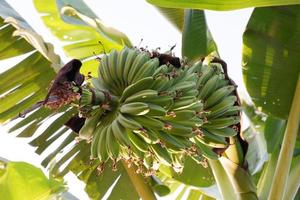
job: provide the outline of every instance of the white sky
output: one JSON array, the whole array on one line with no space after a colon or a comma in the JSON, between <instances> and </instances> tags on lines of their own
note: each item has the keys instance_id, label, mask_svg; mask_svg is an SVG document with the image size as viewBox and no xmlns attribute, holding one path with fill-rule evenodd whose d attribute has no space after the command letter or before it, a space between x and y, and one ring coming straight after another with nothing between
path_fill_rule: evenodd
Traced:
<instances>
[{"instance_id":1,"label":"white sky","mask_svg":"<svg viewBox=\"0 0 300 200\"><path fill-rule=\"evenodd\" d=\"M105 23L125 33L136 46L143 37L143 46L147 45L151 48L161 47L166 50L175 44L177 45L175 51L176 55L180 55L181 39L180 33L153 7L144 1L138 0L132 0L128 1L120 0L85 0L86 2ZM252 9L241 10L226 12L207 11L206 14L209 27L216 42L222 59L227 62L230 75L235 81L239 85L239 89L245 94L242 81L241 62L242 36L243 31L250 16ZM37 166L41 166L42 157L34 153L34 149L27 144L30 140L22 138L15 138L16 133L12 134L7 134L7 127L0 127L0 157L15 161L23 161L31 163ZM7 0L31 25L36 31L42 35L46 41L55 44L59 44L57 39L53 37L49 31L45 27L38 14L35 10L31 0L22 0L22 4L19 0ZM83 192L84 184L79 184L74 175L69 174L66 179L68 183L71 193L82 200L88 199L87 195ZM15 58L8 61L0 61L1 65L0 74L7 65L11 66L17 62ZM60 45L55 45L55 49L58 54L64 55ZM67 61L67 57L63 56L64 61Z\"/></svg>"}]
</instances>

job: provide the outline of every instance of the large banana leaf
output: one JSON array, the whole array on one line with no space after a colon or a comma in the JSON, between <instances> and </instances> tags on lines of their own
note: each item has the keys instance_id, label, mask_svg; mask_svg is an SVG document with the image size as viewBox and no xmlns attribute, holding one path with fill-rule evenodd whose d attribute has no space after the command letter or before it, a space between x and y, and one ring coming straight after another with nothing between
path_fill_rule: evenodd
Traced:
<instances>
[{"instance_id":1,"label":"large banana leaf","mask_svg":"<svg viewBox=\"0 0 300 200\"><path fill-rule=\"evenodd\" d=\"M216 50L216 47L212 37L206 23L205 14L203 10L199 10L187 9L185 11L185 16L183 29L182 34L182 56L186 57L191 60L194 60L199 59L204 57L213 51Z\"/></svg>"},{"instance_id":2,"label":"large banana leaf","mask_svg":"<svg viewBox=\"0 0 300 200\"><path fill-rule=\"evenodd\" d=\"M116 29L106 26L88 6L81 0L34 0L34 3L38 11L42 14L42 18L45 24L57 38L63 42L65 51L68 56L79 59L83 59L83 66L80 71L85 74L92 71L92 75L96 75L98 64L95 59L91 59L94 55L94 51L96 54L103 53L104 51L108 52L112 49L121 49L124 45L131 46L131 43L126 35ZM99 44L100 41L102 45Z\"/></svg>"},{"instance_id":3,"label":"large banana leaf","mask_svg":"<svg viewBox=\"0 0 300 200\"><path fill-rule=\"evenodd\" d=\"M251 7L263 7L270 6L287 5L300 4L300 0L253 0L249 1L241 0L225 0L227 1L221 0L147 0L148 2L157 6L171 8L186 8L199 9L220 10L218 11L231 10L244 8Z\"/></svg>"},{"instance_id":4,"label":"large banana leaf","mask_svg":"<svg viewBox=\"0 0 300 200\"><path fill-rule=\"evenodd\" d=\"M171 23L180 31L184 30L183 29L184 19L184 9L169 8L165 8L156 6L156 7Z\"/></svg>"},{"instance_id":5,"label":"large banana leaf","mask_svg":"<svg viewBox=\"0 0 300 200\"><path fill-rule=\"evenodd\" d=\"M300 60L299 56L300 50L300 43L299 39L300 35L300 6L283 6L280 7L256 8L253 13L245 31L243 38L244 45L243 52L243 72L245 84L250 95L256 106L261 108L266 113L282 119L286 119L289 113L293 97L300 68Z\"/></svg>"},{"instance_id":6,"label":"large banana leaf","mask_svg":"<svg viewBox=\"0 0 300 200\"><path fill-rule=\"evenodd\" d=\"M51 80L52 80L59 64L59 57L54 54L52 45L43 42L41 37L35 33L33 31L30 27L6 2L2 0L0 2L0 38L1 42L0 55L0 59L5 59L28 53L28 56L18 64L0 74L0 122L4 122L18 115L18 113L24 110L44 97L47 93L47 89Z\"/></svg>"},{"instance_id":7,"label":"large banana leaf","mask_svg":"<svg viewBox=\"0 0 300 200\"><path fill-rule=\"evenodd\" d=\"M0 161L0 193L1 199L17 200L22 199L26 200L39 199L48 199L52 197L59 197L59 193L65 189L62 181L58 181L50 177L49 179L43 174L42 170L31 165L27 163L21 162L4 162Z\"/></svg>"},{"instance_id":8,"label":"large banana leaf","mask_svg":"<svg viewBox=\"0 0 300 200\"><path fill-rule=\"evenodd\" d=\"M87 183L86 189L89 195L96 198L102 197L110 186L115 183L109 198L137 199L138 197L126 173L120 165L118 172L112 172L108 166L103 175L97 175L97 163L90 163L89 158L89 152L90 146L84 142L76 143L75 141L76 133L70 131L64 124L71 116L75 114L75 110L68 110L64 108L54 112L45 108L40 108L29 115L24 119L15 124L9 131L21 130L18 135L20 137L34 137L30 144L36 147L36 151L39 155L48 149L49 154L44 154L45 158L41 165L46 166L52 165L51 171L54 175L61 176L71 171L75 173L81 179ZM54 77L60 66L59 57L54 55L52 46L43 42L42 38L33 31L30 27L5 1L0 0L0 13L1 19L0 40L3 41L0 53L2 59L8 58L27 53L31 53L25 59L0 75L0 102L1 106L0 111L0 118L2 122L10 119L46 96L50 82ZM47 119L52 121L48 127L44 124ZM42 131L35 131L43 125ZM125 191L125 187L131 189L122 193L119 191ZM4 20L14 25L6 24ZM104 177L108 180L103 180L99 177ZM75 29L73 33L76 34Z\"/></svg>"},{"instance_id":9,"label":"large banana leaf","mask_svg":"<svg viewBox=\"0 0 300 200\"><path fill-rule=\"evenodd\" d=\"M171 8L156 7L175 27L182 32L182 57L186 57L190 60L194 60L199 59L204 57L210 53L216 50L216 46L209 29L206 22L204 10L189 9Z\"/></svg>"}]
</instances>

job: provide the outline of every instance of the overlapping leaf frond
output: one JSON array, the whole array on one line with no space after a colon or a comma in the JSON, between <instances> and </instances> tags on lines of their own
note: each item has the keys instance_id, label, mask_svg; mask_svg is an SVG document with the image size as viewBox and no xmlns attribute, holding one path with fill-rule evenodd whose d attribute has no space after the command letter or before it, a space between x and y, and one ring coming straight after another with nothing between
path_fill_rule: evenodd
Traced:
<instances>
[{"instance_id":1,"label":"overlapping leaf frond","mask_svg":"<svg viewBox=\"0 0 300 200\"><path fill-rule=\"evenodd\" d=\"M130 47L131 43L127 36L121 32L104 24L102 20L98 18L96 14L81 0L71 1L73 0L57 0L59 1L51 0L34 0L35 5L37 10L42 14L42 18L45 24L56 37L63 42L65 51L68 56L83 60L84 60L82 70L81 68L82 73L86 74L91 71L93 75L96 75L96 69L99 65L95 59L90 58L94 56L94 52L97 54L110 51L110 49L120 49L125 45ZM103 43L100 46L99 42Z\"/></svg>"},{"instance_id":2,"label":"overlapping leaf frond","mask_svg":"<svg viewBox=\"0 0 300 200\"><path fill-rule=\"evenodd\" d=\"M0 111L0 118L1 122L6 122L37 102L45 98L48 89L57 72L61 66L59 57L54 54L52 45L44 42L41 36L35 33L33 29L4 1L0 1L0 17L0 39L2 42L0 53L0 58L5 59L25 54L29 55L16 65L5 71L0 76L0 102L1 106ZM76 114L75 110L63 108L54 112L45 108L39 108L25 118L15 124L8 132L19 131L18 137L30 137L35 138L29 143L36 148L36 151L39 155L48 150L42 163L43 166L51 166L52 175L62 176L71 171L75 173L79 178L87 183L86 190L93 199L98 199L104 196L108 188L114 184L113 190L109 196L116 197L121 194L120 191L126 188L131 188L127 196L122 194L123 199L137 199L138 196L130 182L126 173L120 165L118 172L113 172L108 167L101 176L97 175L97 163L90 163L89 154L90 145L85 142L75 142L76 134L63 125L72 115ZM113 34L104 37L103 33L86 27L83 30L82 25L69 25L69 31L65 30L65 34L74 34L74 39L79 41L78 44L73 43L65 47L66 53L71 52L69 56L76 56L75 50L80 59L93 55L93 45L95 50L99 50L98 40L103 43L107 52L112 48L120 48L125 44L130 45L129 40L124 37L117 42L113 43L116 39L110 38ZM58 15L53 25L60 27L55 23L64 23ZM54 0L51 4L47 4L47 8L56 8L56 4ZM95 37L88 37L88 41L81 40L86 36L92 35ZM87 62L93 64L97 67L98 63L93 60ZM47 120L51 120L51 124L45 128ZM81 30L85 31L91 35L82 35ZM108 35L110 30L105 30ZM37 131L38 129L45 129L41 131ZM69 4L68 9L72 9ZM56 10L51 11L55 12L60 13ZM78 52L81 52L80 57Z\"/></svg>"}]
</instances>

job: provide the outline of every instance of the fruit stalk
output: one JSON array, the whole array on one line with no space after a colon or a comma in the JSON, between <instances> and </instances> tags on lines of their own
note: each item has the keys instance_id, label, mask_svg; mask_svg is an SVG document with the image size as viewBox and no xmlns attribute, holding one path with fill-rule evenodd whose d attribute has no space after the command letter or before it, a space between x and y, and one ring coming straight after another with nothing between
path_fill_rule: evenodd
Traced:
<instances>
[{"instance_id":1,"label":"fruit stalk","mask_svg":"<svg viewBox=\"0 0 300 200\"><path fill-rule=\"evenodd\" d=\"M273 200L279 200L283 199L283 196L285 192L288 177L294 150L296 140L300 121L300 75L299 75L294 97L289 115L284 137L277 164L275 172L275 176L272 184L268 199Z\"/></svg>"},{"instance_id":2,"label":"fruit stalk","mask_svg":"<svg viewBox=\"0 0 300 200\"><path fill-rule=\"evenodd\" d=\"M156 200L156 198L150 186L150 185L147 184L145 179L142 176L142 175L136 173L135 167L133 165L129 168L126 162L124 161L122 161L122 163L127 172L128 176L129 176L131 181L142 200Z\"/></svg>"}]
</instances>

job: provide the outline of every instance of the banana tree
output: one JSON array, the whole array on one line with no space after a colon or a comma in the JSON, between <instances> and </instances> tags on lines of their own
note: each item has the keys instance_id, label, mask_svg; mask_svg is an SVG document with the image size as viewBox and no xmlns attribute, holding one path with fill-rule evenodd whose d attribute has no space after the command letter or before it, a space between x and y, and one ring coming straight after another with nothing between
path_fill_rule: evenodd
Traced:
<instances>
[{"instance_id":1,"label":"banana tree","mask_svg":"<svg viewBox=\"0 0 300 200\"><path fill-rule=\"evenodd\" d=\"M62 178L69 172L73 172L78 178L86 183L86 191L91 199L100 199L106 195L111 199L155 199L159 196L171 195L176 198L200 199L295 199L299 186L299 144L300 106L299 49L298 40L300 31L299 0L281 1L258 0L251 2L236 1L232 2L215 1L149 0L182 34L182 59L172 54L172 50L165 52L134 46L122 32L109 27L81 0L34 0L37 11L43 14L42 18L45 24L58 39L64 42L64 51L71 61L64 65L59 56L54 53L52 45L45 42L7 2L0 0L1 27L0 32L1 43L0 58L5 59L28 53L26 58L0 75L0 121L6 123L18 119L9 132L20 130L17 136L33 138L30 144L35 147L38 154L51 150L42 163L57 178ZM244 81L253 102L248 103L236 90L236 85L228 75L226 62L219 58L218 51L205 20L205 9L230 10L255 6L243 36L243 71ZM250 125L242 131L240 118L242 111ZM36 131L47 120L51 120L50 125L41 132ZM95 55L100 46L103 52Z\"/></svg>"}]
</instances>

